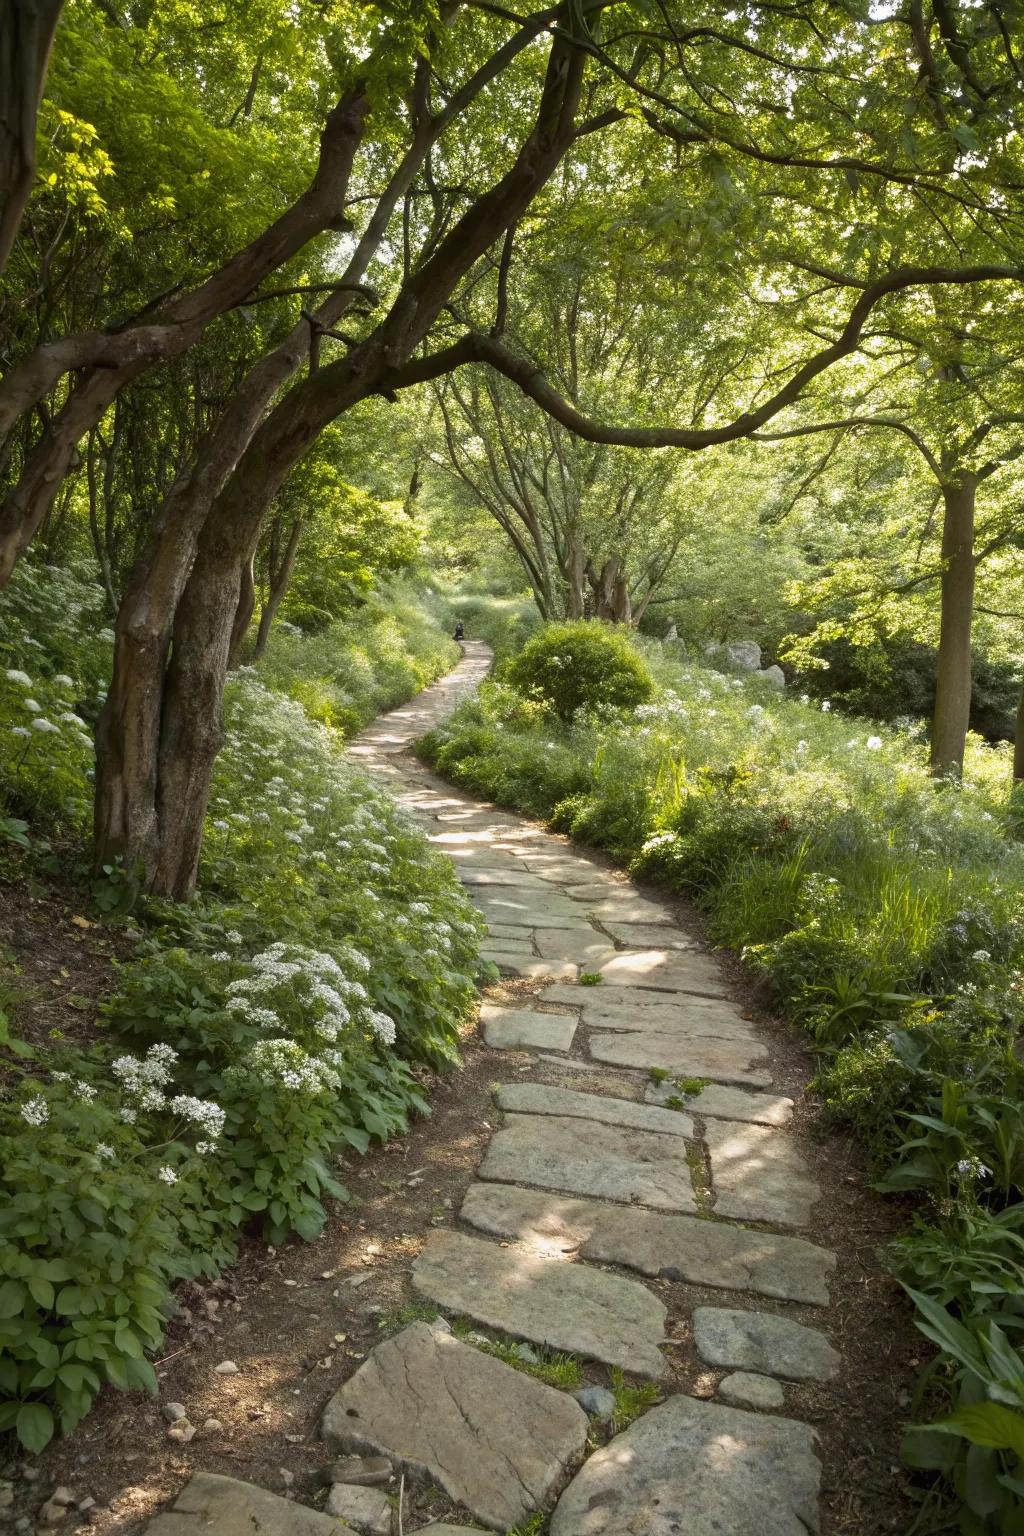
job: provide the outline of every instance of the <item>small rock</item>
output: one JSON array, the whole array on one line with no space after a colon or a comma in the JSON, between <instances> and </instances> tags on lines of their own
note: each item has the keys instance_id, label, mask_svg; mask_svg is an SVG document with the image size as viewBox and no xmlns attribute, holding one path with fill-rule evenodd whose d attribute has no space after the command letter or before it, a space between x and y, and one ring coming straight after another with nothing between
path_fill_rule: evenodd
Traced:
<instances>
[{"instance_id":1,"label":"small rock","mask_svg":"<svg viewBox=\"0 0 1024 1536\"><path fill-rule=\"evenodd\" d=\"M355 1288L365 1283L373 1277L368 1273L363 1273L352 1276L347 1282L351 1288Z\"/></svg>"},{"instance_id":2,"label":"small rock","mask_svg":"<svg viewBox=\"0 0 1024 1536\"><path fill-rule=\"evenodd\" d=\"M608 1390L598 1386L589 1386L574 1393L575 1398L589 1415L608 1422L613 1418L616 1407L615 1396Z\"/></svg>"},{"instance_id":3,"label":"small rock","mask_svg":"<svg viewBox=\"0 0 1024 1536\"><path fill-rule=\"evenodd\" d=\"M69 1487L62 1485L56 1488L51 1496L51 1502L61 1506L68 1507L75 1503L75 1494Z\"/></svg>"},{"instance_id":4,"label":"small rock","mask_svg":"<svg viewBox=\"0 0 1024 1536\"><path fill-rule=\"evenodd\" d=\"M193 1439L196 1433L196 1428L185 1418L170 1425L167 1431L167 1437L176 1443L187 1444Z\"/></svg>"},{"instance_id":5,"label":"small rock","mask_svg":"<svg viewBox=\"0 0 1024 1536\"><path fill-rule=\"evenodd\" d=\"M31 1483L37 1481L40 1475L38 1467L26 1465L21 1468L21 1475L24 1480Z\"/></svg>"},{"instance_id":6,"label":"small rock","mask_svg":"<svg viewBox=\"0 0 1024 1536\"><path fill-rule=\"evenodd\" d=\"M209 1417L202 1423L202 1430L204 1434L213 1434L223 1432L224 1426L222 1422L215 1417Z\"/></svg>"},{"instance_id":7,"label":"small rock","mask_svg":"<svg viewBox=\"0 0 1024 1536\"><path fill-rule=\"evenodd\" d=\"M783 670L776 664L760 671L758 675L762 680L777 691L783 691L786 686L786 679Z\"/></svg>"},{"instance_id":8,"label":"small rock","mask_svg":"<svg viewBox=\"0 0 1024 1536\"><path fill-rule=\"evenodd\" d=\"M436 1331L451 1334L452 1330L451 1324L443 1317L439 1315L431 1322L431 1327Z\"/></svg>"},{"instance_id":9,"label":"small rock","mask_svg":"<svg viewBox=\"0 0 1024 1536\"><path fill-rule=\"evenodd\" d=\"M288 1469L280 1468L279 1470L282 1481L286 1488L290 1488L294 1482L294 1473Z\"/></svg>"},{"instance_id":10,"label":"small rock","mask_svg":"<svg viewBox=\"0 0 1024 1536\"><path fill-rule=\"evenodd\" d=\"M19 1533L30 1533L32 1529L32 1523L28 1516L21 1516L15 1523L14 1530Z\"/></svg>"},{"instance_id":11,"label":"small rock","mask_svg":"<svg viewBox=\"0 0 1024 1536\"><path fill-rule=\"evenodd\" d=\"M0 1481L0 1511L5 1511L12 1507L14 1500L14 1486L12 1481L5 1479Z\"/></svg>"},{"instance_id":12,"label":"small rock","mask_svg":"<svg viewBox=\"0 0 1024 1536\"><path fill-rule=\"evenodd\" d=\"M169 1424L173 1424L179 1421L187 1418L187 1410L185 1406L178 1402L168 1402L162 1406L162 1414Z\"/></svg>"},{"instance_id":13,"label":"small rock","mask_svg":"<svg viewBox=\"0 0 1024 1536\"><path fill-rule=\"evenodd\" d=\"M40 1525L47 1528L56 1526L64 1520L68 1512L65 1506L56 1503L51 1499L45 1502L40 1508L38 1518Z\"/></svg>"},{"instance_id":14,"label":"small rock","mask_svg":"<svg viewBox=\"0 0 1024 1536\"><path fill-rule=\"evenodd\" d=\"M385 1456L362 1456L354 1455L337 1459L324 1469L323 1481L333 1484L339 1483L354 1486L373 1486L388 1482L393 1476L392 1462Z\"/></svg>"},{"instance_id":15,"label":"small rock","mask_svg":"<svg viewBox=\"0 0 1024 1536\"><path fill-rule=\"evenodd\" d=\"M231 1360L225 1360L216 1365L214 1368L215 1373L224 1376L239 1374L239 1368L235 1362Z\"/></svg>"},{"instance_id":16,"label":"small rock","mask_svg":"<svg viewBox=\"0 0 1024 1536\"><path fill-rule=\"evenodd\" d=\"M87 1513L96 1506L96 1500L90 1496L86 1496L78 1501L77 1508L80 1513Z\"/></svg>"},{"instance_id":17,"label":"small rock","mask_svg":"<svg viewBox=\"0 0 1024 1536\"><path fill-rule=\"evenodd\" d=\"M393 1513L391 1504L387 1496L375 1488L341 1483L334 1483L331 1488L325 1508L327 1513L340 1518L365 1536L391 1536Z\"/></svg>"},{"instance_id":18,"label":"small rock","mask_svg":"<svg viewBox=\"0 0 1024 1536\"><path fill-rule=\"evenodd\" d=\"M774 1379L751 1372L740 1371L730 1374L721 1381L718 1388L718 1396L725 1402L737 1407L757 1409L778 1409L784 1406L784 1391L782 1385Z\"/></svg>"}]
</instances>

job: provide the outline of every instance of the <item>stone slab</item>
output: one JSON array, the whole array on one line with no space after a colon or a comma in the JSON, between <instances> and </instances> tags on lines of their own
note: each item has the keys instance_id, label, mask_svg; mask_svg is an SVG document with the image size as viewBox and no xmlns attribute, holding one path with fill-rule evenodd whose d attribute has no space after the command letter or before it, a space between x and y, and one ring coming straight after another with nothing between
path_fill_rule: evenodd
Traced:
<instances>
[{"instance_id":1,"label":"stone slab","mask_svg":"<svg viewBox=\"0 0 1024 1536\"><path fill-rule=\"evenodd\" d=\"M521 1114L568 1116L679 1137L693 1137L694 1131L692 1119L684 1113L593 1093L575 1091L568 1088L528 1082L499 1084L496 1095L498 1106L507 1112Z\"/></svg>"},{"instance_id":2,"label":"stone slab","mask_svg":"<svg viewBox=\"0 0 1024 1536\"><path fill-rule=\"evenodd\" d=\"M694 950L699 948L699 941L685 930L675 925L619 922L607 919L602 925L618 944L631 948L661 947L665 949Z\"/></svg>"},{"instance_id":3,"label":"stone slab","mask_svg":"<svg viewBox=\"0 0 1024 1536\"><path fill-rule=\"evenodd\" d=\"M681 1098L690 1113L723 1120L734 1120L778 1127L786 1125L792 1117L794 1100L785 1096L752 1092L719 1084L710 1084L695 1095L683 1093L677 1083L672 1079L659 1083L648 1083L645 1092L645 1102L654 1105L664 1105L671 1098Z\"/></svg>"},{"instance_id":4,"label":"stone slab","mask_svg":"<svg viewBox=\"0 0 1024 1536\"><path fill-rule=\"evenodd\" d=\"M588 1417L572 1398L425 1323L416 1323L374 1348L362 1366L327 1403L322 1422L323 1437L336 1448L386 1455L413 1476L428 1476L486 1525L505 1531L545 1506L565 1480L566 1468L584 1448Z\"/></svg>"},{"instance_id":5,"label":"stone slab","mask_svg":"<svg viewBox=\"0 0 1024 1536\"><path fill-rule=\"evenodd\" d=\"M485 1004L481 1009L480 1017L486 1044L493 1049L539 1049L569 1051L577 1026L572 1016L528 1010L505 1009Z\"/></svg>"},{"instance_id":6,"label":"stone slab","mask_svg":"<svg viewBox=\"0 0 1024 1536\"><path fill-rule=\"evenodd\" d=\"M836 1266L836 1255L801 1238L746 1229L721 1222L569 1197L510 1185L475 1183L468 1190L460 1213L462 1220L482 1231L521 1242L539 1253L618 1264L655 1277L667 1271L690 1284L750 1292L777 1299L823 1306L829 1304L828 1282Z\"/></svg>"},{"instance_id":7,"label":"stone slab","mask_svg":"<svg viewBox=\"0 0 1024 1536\"><path fill-rule=\"evenodd\" d=\"M145 1527L145 1536L209 1536L212 1531L218 1536L338 1536L338 1523L332 1516L315 1511L250 1484L220 1475L200 1472L193 1475L170 1508L152 1519Z\"/></svg>"},{"instance_id":8,"label":"stone slab","mask_svg":"<svg viewBox=\"0 0 1024 1536\"><path fill-rule=\"evenodd\" d=\"M668 908L658 903L630 893L625 887L622 895L609 896L597 902L586 903L590 915L602 921L623 922L634 922L675 924L675 918Z\"/></svg>"},{"instance_id":9,"label":"stone slab","mask_svg":"<svg viewBox=\"0 0 1024 1536\"><path fill-rule=\"evenodd\" d=\"M510 1114L503 1127L491 1139L480 1166L481 1179L528 1185L627 1202L636 1202L659 1209L692 1211L696 1208L684 1143L660 1133L570 1117Z\"/></svg>"},{"instance_id":10,"label":"stone slab","mask_svg":"<svg viewBox=\"0 0 1024 1536\"><path fill-rule=\"evenodd\" d=\"M705 1138L709 1153L715 1214L722 1216L799 1227L807 1225L812 1208L821 1192L796 1144L785 1132L765 1126L708 1119L705 1123Z\"/></svg>"},{"instance_id":11,"label":"stone slab","mask_svg":"<svg viewBox=\"0 0 1024 1536\"><path fill-rule=\"evenodd\" d=\"M517 1249L505 1248L455 1231L439 1229L432 1233L413 1267L413 1288L444 1308L469 1315L482 1324L541 1345L599 1360L651 1379L660 1379L667 1368L658 1347L665 1334L665 1307L640 1283L578 1264L559 1262Z\"/></svg>"},{"instance_id":12,"label":"stone slab","mask_svg":"<svg viewBox=\"0 0 1024 1536\"><path fill-rule=\"evenodd\" d=\"M693 1314L694 1341L699 1356L710 1365L777 1376L796 1381L827 1381L833 1379L839 1370L840 1356L822 1333L786 1318L764 1313L726 1308L696 1307Z\"/></svg>"},{"instance_id":13,"label":"stone slab","mask_svg":"<svg viewBox=\"0 0 1024 1536\"><path fill-rule=\"evenodd\" d=\"M719 1383L717 1394L723 1401L733 1406L762 1410L775 1410L784 1407L784 1390L781 1384L773 1378L740 1370L727 1376Z\"/></svg>"},{"instance_id":14,"label":"stone slab","mask_svg":"<svg viewBox=\"0 0 1024 1536\"><path fill-rule=\"evenodd\" d=\"M648 1032L590 1035L588 1053L596 1060L615 1065L645 1069L662 1069L676 1075L697 1077L757 1087L771 1087L771 1073L753 1064L765 1056L765 1048L757 1042Z\"/></svg>"},{"instance_id":15,"label":"stone slab","mask_svg":"<svg viewBox=\"0 0 1024 1536\"><path fill-rule=\"evenodd\" d=\"M391 1536L394 1513L389 1497L377 1488L347 1485L339 1483L331 1487L325 1507L325 1512L340 1519L364 1536Z\"/></svg>"},{"instance_id":16,"label":"stone slab","mask_svg":"<svg viewBox=\"0 0 1024 1536\"><path fill-rule=\"evenodd\" d=\"M820 1530L818 1503L820 1475L813 1431L806 1425L783 1417L768 1417L677 1394L649 1412L595 1453L585 1464L560 1499L550 1524L550 1536L807 1536Z\"/></svg>"},{"instance_id":17,"label":"stone slab","mask_svg":"<svg viewBox=\"0 0 1024 1536\"><path fill-rule=\"evenodd\" d=\"M581 1008L583 1020L589 1027L628 1032L684 1033L750 1040L758 1039L756 1026L744 1017L736 1005L727 1000L688 994L672 994L596 986L579 989L563 983L556 983L543 991L542 1000Z\"/></svg>"},{"instance_id":18,"label":"stone slab","mask_svg":"<svg viewBox=\"0 0 1024 1536\"><path fill-rule=\"evenodd\" d=\"M621 952L600 969L606 986L652 989L670 992L694 993L723 998L728 996L729 989L716 962L707 955L666 948L650 948Z\"/></svg>"},{"instance_id":19,"label":"stone slab","mask_svg":"<svg viewBox=\"0 0 1024 1536\"><path fill-rule=\"evenodd\" d=\"M525 899L519 901L511 899L501 900L490 900L490 890L487 901L480 898L480 887L468 893L488 923L528 927L532 930L545 928L562 929L578 926L582 932L590 928L578 910L561 908L551 909L547 903Z\"/></svg>"},{"instance_id":20,"label":"stone slab","mask_svg":"<svg viewBox=\"0 0 1024 1536\"><path fill-rule=\"evenodd\" d=\"M521 954L503 953L496 958L483 947L480 954L486 959L491 959L503 974L512 975L529 980L544 980L573 981L578 977L580 966L568 960L558 959L542 959L533 954Z\"/></svg>"},{"instance_id":21,"label":"stone slab","mask_svg":"<svg viewBox=\"0 0 1024 1536\"><path fill-rule=\"evenodd\" d=\"M578 927L559 929L542 929L537 931L535 941L539 953L547 959L568 959L595 973L616 953L609 939L590 926L582 932Z\"/></svg>"}]
</instances>

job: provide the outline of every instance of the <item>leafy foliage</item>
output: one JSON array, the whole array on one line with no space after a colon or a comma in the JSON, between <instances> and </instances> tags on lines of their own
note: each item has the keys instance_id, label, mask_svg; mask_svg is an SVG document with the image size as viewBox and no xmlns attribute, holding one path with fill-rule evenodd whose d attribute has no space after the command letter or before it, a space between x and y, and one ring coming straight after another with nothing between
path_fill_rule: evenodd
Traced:
<instances>
[{"instance_id":1,"label":"leafy foliage","mask_svg":"<svg viewBox=\"0 0 1024 1536\"><path fill-rule=\"evenodd\" d=\"M598 622L592 621L547 626L524 646L504 670L509 683L526 697L535 698L551 708L563 722L570 722L580 710L631 708L648 700L654 687L645 665L623 634Z\"/></svg>"}]
</instances>

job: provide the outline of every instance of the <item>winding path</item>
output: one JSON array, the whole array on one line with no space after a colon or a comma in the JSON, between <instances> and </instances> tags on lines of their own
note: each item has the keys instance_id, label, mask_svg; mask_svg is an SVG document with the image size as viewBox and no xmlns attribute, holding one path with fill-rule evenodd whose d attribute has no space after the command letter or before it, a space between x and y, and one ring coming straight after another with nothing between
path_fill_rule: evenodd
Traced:
<instances>
[{"instance_id":1,"label":"winding path","mask_svg":"<svg viewBox=\"0 0 1024 1536\"><path fill-rule=\"evenodd\" d=\"M413 1287L431 1305L518 1340L527 1361L545 1350L577 1354L605 1365L609 1387L637 1378L663 1384L664 1399L621 1432L608 1434L609 1392L592 1386L575 1400L455 1336L442 1320L414 1323L376 1348L327 1405L322 1428L327 1442L343 1454L388 1457L393 1467L440 1484L473 1521L504 1531L551 1510L551 1536L802 1536L819 1530L819 1466L813 1429L786 1410L794 1391L835 1377L841 1360L830 1339L828 1301L835 1256L801 1235L820 1191L787 1129L794 1103L773 1084L766 1045L732 996L719 967L663 904L545 830L454 790L415 762L409 744L477 685L490 663L485 646L470 644L450 677L366 730L350 750L422 822L434 846L450 856L490 929L485 953L506 979L501 1001L482 1005L480 1031L494 1054L495 1098L502 1115L454 1225L434 1230L413 1267ZM152 1536L187 1536L209 1529L257 1531L275 1535L337 1531L333 1514L376 1536L391 1532L393 1511L380 1489L336 1483L325 1516L227 1479L200 1474L150 1529ZM672 1353L694 1347L714 1391L700 1397L675 1389Z\"/></svg>"}]
</instances>

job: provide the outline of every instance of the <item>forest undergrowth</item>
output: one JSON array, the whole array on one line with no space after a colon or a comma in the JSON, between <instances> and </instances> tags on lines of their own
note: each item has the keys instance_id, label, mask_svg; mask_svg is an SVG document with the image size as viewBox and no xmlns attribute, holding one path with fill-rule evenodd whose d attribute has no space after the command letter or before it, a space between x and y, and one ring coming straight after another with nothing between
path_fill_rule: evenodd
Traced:
<instances>
[{"instance_id":1,"label":"forest undergrowth","mask_svg":"<svg viewBox=\"0 0 1024 1536\"><path fill-rule=\"evenodd\" d=\"M475 995L479 922L450 868L392 801L340 756L344 736L448 670L455 658L444 600L396 586L315 637L284 628L260 669L240 668L228 687L223 744L212 787L198 895L189 903L139 902L132 871L111 866L95 874L86 859L93 769L92 729L109 674L112 643L98 587L84 574L25 562L0 603L0 866L11 885L49 879L79 890L124 942L117 984L85 1038L19 1031L33 1004L19 988L14 957L0 954L0 1151L7 1196L0 1212L0 1424L34 1452L78 1423L103 1385L156 1388L151 1356L173 1309L174 1284L230 1264L240 1232L255 1228L272 1242L317 1236L325 1219L325 1200L347 1198L337 1170L338 1151L360 1153L406 1128L411 1115L427 1113L429 1072L454 1061L458 1031Z\"/></svg>"}]
</instances>

